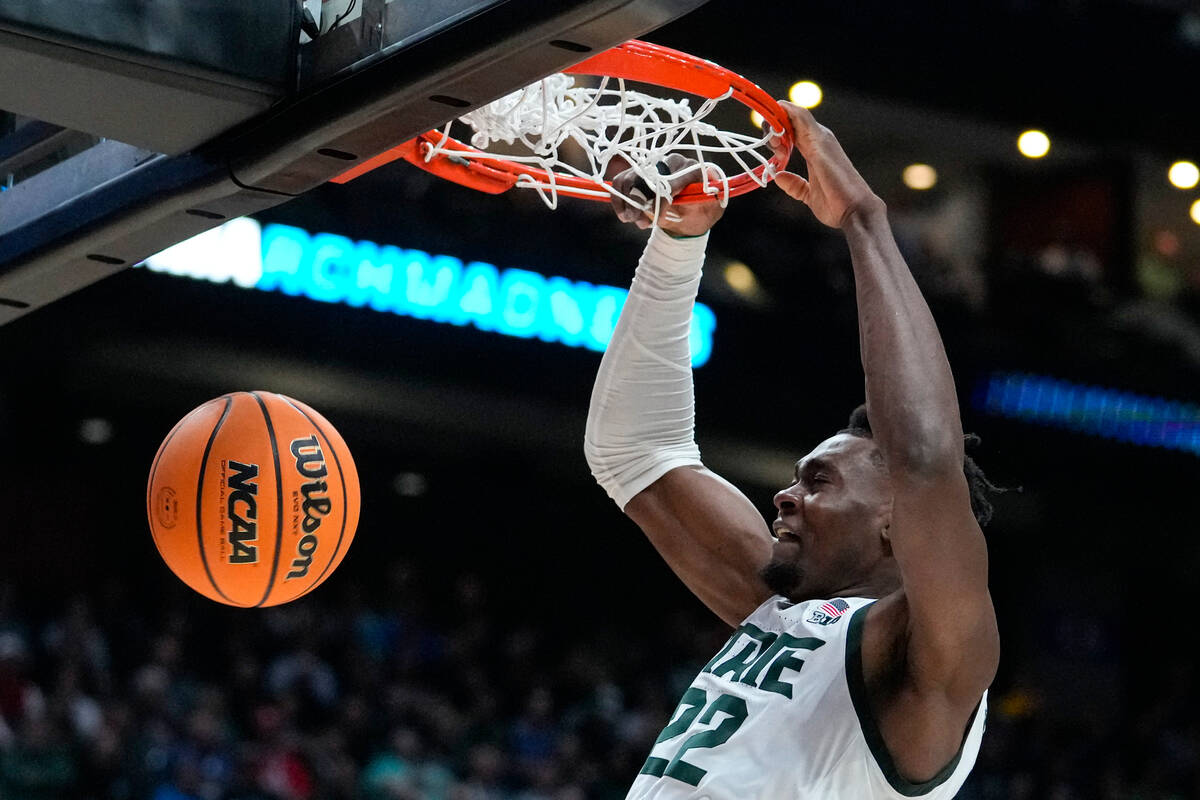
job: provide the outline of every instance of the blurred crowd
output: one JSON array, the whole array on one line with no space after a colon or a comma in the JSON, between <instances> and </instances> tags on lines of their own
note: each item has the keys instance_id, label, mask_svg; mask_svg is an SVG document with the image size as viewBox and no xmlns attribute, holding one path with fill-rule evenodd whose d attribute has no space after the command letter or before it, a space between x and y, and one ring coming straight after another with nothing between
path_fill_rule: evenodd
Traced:
<instances>
[{"instance_id":1,"label":"blurred crowd","mask_svg":"<svg viewBox=\"0 0 1200 800\"><path fill-rule=\"evenodd\" d=\"M411 564L395 564L379 600L340 586L291 605L256 612L221 608L179 590L148 604L143 593L118 583L41 610L28 609L10 585L0 589L0 797L4 800L304 800L354 798L366 800L570 800L622 798L683 689L728 634L722 624L695 608L649 616L573 614L567 601L540 619L519 619L493 598L497 589L470 573L431 586ZM1179 800L1200 797L1200 739L1195 668L1180 667L1164 674L1136 705L1116 696L1102 699L1115 712L1112 725L1075 720L1026 687L994 686L983 752L961 797L965 800Z\"/></svg>"}]
</instances>

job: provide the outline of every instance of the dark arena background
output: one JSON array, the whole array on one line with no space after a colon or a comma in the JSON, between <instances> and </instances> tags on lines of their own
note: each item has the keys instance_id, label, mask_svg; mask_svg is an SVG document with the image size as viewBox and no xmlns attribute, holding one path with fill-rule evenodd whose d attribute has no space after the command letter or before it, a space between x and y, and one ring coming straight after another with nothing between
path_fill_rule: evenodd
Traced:
<instances>
[{"instance_id":1,"label":"dark arena background","mask_svg":"<svg viewBox=\"0 0 1200 800\"><path fill-rule=\"evenodd\" d=\"M0 326L0 799L79 798L567 800L622 797L683 688L729 633L668 570L644 538L592 481L581 448L597 352L581 337L570 347L539 327L463 325L432 301L383 310L336 287L374 245L401 247L424 276L480 261L513 279L627 287L646 234L618 223L603 204L566 200L552 213L530 191L484 196L396 161L345 185L322 184L221 229L234 232L121 271ZM814 107L885 202L900 245L937 318L956 375L965 427L983 438L973 455L995 483L1008 487L986 532L1003 649L980 758L961 799L1174 800L1200 797L1200 677L1191 617L1200 565L1200 190L1185 164L1200 160L1200 15L1190 2L752 3L711 0L643 37L717 61L783 98L797 80L819 83L824 99ZM767 516L796 459L842 425L863 394L849 256L843 239L772 187L735 199L712 235L700 300L712 310L711 349L696 369L697 439L708 465L736 483ZM145 519L145 482L156 448L178 418L227 390L281 391L320 409L343 433L362 477L362 520L347 559L316 592L266 611L222 607L187 589L157 557ZM18 108L0 118L0 246L10 231L3 199L99 141L67 137L22 161L17 137L47 123ZM246 286L239 235L282 248L330 248L325 274ZM1049 136L1050 152L1032 159L1018 152L1018 135L1032 128ZM0 86L23 77L0 63Z\"/></svg>"}]
</instances>

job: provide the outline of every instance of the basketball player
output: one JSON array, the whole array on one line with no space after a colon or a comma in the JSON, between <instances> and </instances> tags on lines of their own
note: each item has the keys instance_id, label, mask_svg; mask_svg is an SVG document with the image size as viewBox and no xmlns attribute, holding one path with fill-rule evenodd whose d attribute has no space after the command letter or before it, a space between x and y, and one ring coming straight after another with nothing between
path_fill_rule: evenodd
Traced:
<instances>
[{"instance_id":1,"label":"basketball player","mask_svg":"<svg viewBox=\"0 0 1200 800\"><path fill-rule=\"evenodd\" d=\"M993 488L964 454L964 441L953 378L934 320L895 244L883 204L857 172L834 136L803 108L785 103L809 177L780 173L776 185L846 237L853 264L867 400L846 428L797 461L794 481L773 498L777 513L771 529L738 489L704 467L693 439L693 397L687 337L709 229L723 213L716 203L671 206L673 221L661 221L652 232L593 390L584 446L593 475L693 592L736 631L687 689L629 791L629 798L868 800L876 798L953 798L974 764L983 732L987 689L997 670L1000 638L988 587L987 553L980 526L990 511L985 491ZM776 374L765 379L777 392L821 392L819 377L808 373L807 351L821 346L821 330L782 346ZM618 200L614 206L620 220L651 228L645 213ZM634 176L626 171L615 180L619 190L635 190Z\"/></svg>"}]
</instances>

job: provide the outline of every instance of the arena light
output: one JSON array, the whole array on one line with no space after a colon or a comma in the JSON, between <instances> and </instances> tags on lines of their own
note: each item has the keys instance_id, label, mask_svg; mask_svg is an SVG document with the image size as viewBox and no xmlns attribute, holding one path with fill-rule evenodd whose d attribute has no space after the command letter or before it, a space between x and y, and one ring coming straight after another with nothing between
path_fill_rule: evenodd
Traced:
<instances>
[{"instance_id":1,"label":"arena light","mask_svg":"<svg viewBox=\"0 0 1200 800\"><path fill-rule=\"evenodd\" d=\"M789 101L806 108L813 108L820 104L823 98L823 92L819 85L812 81L805 80L796 83L791 86L788 93Z\"/></svg>"},{"instance_id":2,"label":"arena light","mask_svg":"<svg viewBox=\"0 0 1200 800\"><path fill-rule=\"evenodd\" d=\"M757 279L752 270L745 264L739 261L735 261L726 265L723 274L726 283L735 291L742 295L747 296L757 293L759 286Z\"/></svg>"},{"instance_id":3,"label":"arena light","mask_svg":"<svg viewBox=\"0 0 1200 800\"><path fill-rule=\"evenodd\" d=\"M1190 210L1190 218L1198 225L1200 225L1200 198L1192 203Z\"/></svg>"},{"instance_id":4,"label":"arena light","mask_svg":"<svg viewBox=\"0 0 1200 800\"><path fill-rule=\"evenodd\" d=\"M1177 188L1184 190L1193 189L1200 181L1200 169L1192 161L1177 161L1168 169L1168 181Z\"/></svg>"},{"instance_id":5,"label":"arena light","mask_svg":"<svg viewBox=\"0 0 1200 800\"><path fill-rule=\"evenodd\" d=\"M242 218L231 221L152 256L140 265L157 272L304 297L317 301L363 307L434 322L473 327L482 331L600 351L606 348L627 295L627 289L549 276L525 269L501 269L493 264L347 238L333 233L311 233L299 228ZM689 340L693 367L705 364L711 355L716 320L711 308L700 302L695 304Z\"/></svg>"},{"instance_id":6,"label":"arena light","mask_svg":"<svg viewBox=\"0 0 1200 800\"><path fill-rule=\"evenodd\" d=\"M1076 384L1049 377L1016 373L995 373L983 381L975 395L975 408L990 414L1020 419L1140 445L1179 450L1200 454L1200 405L1129 393L1114 389Z\"/></svg>"},{"instance_id":7,"label":"arena light","mask_svg":"<svg viewBox=\"0 0 1200 800\"><path fill-rule=\"evenodd\" d=\"M1028 158L1035 159L1043 157L1050 151L1050 141L1047 135L1039 130L1027 130L1018 137L1018 148L1021 154Z\"/></svg>"},{"instance_id":8,"label":"arena light","mask_svg":"<svg viewBox=\"0 0 1200 800\"><path fill-rule=\"evenodd\" d=\"M930 165L918 163L907 166L902 173L902 180L908 188L918 191L922 191L930 189L936 185L938 177L936 170Z\"/></svg>"}]
</instances>

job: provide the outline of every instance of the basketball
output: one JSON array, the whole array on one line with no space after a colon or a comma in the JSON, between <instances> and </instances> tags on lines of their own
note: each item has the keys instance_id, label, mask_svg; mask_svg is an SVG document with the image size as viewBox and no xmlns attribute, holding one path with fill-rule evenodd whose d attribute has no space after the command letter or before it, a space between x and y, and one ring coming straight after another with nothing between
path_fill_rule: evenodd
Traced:
<instances>
[{"instance_id":1,"label":"basketball","mask_svg":"<svg viewBox=\"0 0 1200 800\"><path fill-rule=\"evenodd\" d=\"M342 437L322 415L297 400L270 391L234 392L206 402L185 416L167 435L152 462L147 489L147 513L153 539L167 566L188 586L214 601L240 607L267 607L295 600L321 584L342 561L356 531L360 505L359 483L353 459Z\"/></svg>"}]
</instances>

